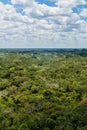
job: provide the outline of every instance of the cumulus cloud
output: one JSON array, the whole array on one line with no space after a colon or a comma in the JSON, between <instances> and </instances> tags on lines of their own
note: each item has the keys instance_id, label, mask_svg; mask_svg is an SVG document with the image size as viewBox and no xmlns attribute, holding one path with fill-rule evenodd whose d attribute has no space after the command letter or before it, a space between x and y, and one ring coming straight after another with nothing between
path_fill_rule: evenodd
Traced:
<instances>
[{"instance_id":1,"label":"cumulus cloud","mask_svg":"<svg viewBox=\"0 0 87 130\"><path fill-rule=\"evenodd\" d=\"M25 0L11 0L11 3L14 4L26 4L31 2L33 1Z\"/></svg>"},{"instance_id":2,"label":"cumulus cloud","mask_svg":"<svg viewBox=\"0 0 87 130\"><path fill-rule=\"evenodd\" d=\"M66 7L64 8L69 7L70 7L70 8L75 6L79 4L86 4L86 1L84 0L75 0L77 1L71 0L59 0L55 3L60 7L64 7L62 8Z\"/></svg>"},{"instance_id":3,"label":"cumulus cloud","mask_svg":"<svg viewBox=\"0 0 87 130\"><path fill-rule=\"evenodd\" d=\"M85 17L87 17L87 8L85 9L84 9L80 12L80 16Z\"/></svg>"},{"instance_id":4,"label":"cumulus cloud","mask_svg":"<svg viewBox=\"0 0 87 130\"><path fill-rule=\"evenodd\" d=\"M75 41L81 44L81 41L84 42L84 36L86 42L87 31L86 27L87 27L86 19L84 19L87 15L87 8L81 9L80 13L78 13L74 11L73 10L74 6L76 9L78 5L83 5L87 4L86 0L75 0L77 1L71 0L47 0L50 2L54 2L55 4L55 6L50 6L46 4L43 1L43 4L40 4L38 0L37 1L33 0L11 0L11 3L4 4L3 2L0 2L0 42L1 42L8 44L8 46L13 45L12 43L14 43L14 46L21 47L43 47L47 45L47 47L54 46L59 47L63 45L66 47L66 45L67 47L69 42L70 46L74 46L74 43Z\"/></svg>"}]
</instances>

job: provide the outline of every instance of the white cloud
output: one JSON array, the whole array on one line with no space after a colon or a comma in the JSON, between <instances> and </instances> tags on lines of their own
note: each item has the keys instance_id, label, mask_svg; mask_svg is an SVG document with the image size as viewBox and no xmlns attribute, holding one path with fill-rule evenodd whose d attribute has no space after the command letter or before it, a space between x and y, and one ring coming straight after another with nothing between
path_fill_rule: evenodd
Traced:
<instances>
[{"instance_id":1,"label":"white cloud","mask_svg":"<svg viewBox=\"0 0 87 130\"><path fill-rule=\"evenodd\" d=\"M68 7L69 8L73 7L79 4L86 4L86 1L84 0L58 0L57 2L56 0L56 5L60 6L58 7L67 8Z\"/></svg>"},{"instance_id":2,"label":"white cloud","mask_svg":"<svg viewBox=\"0 0 87 130\"><path fill-rule=\"evenodd\" d=\"M80 12L80 16L85 17L87 18L87 8L85 9L84 9Z\"/></svg>"},{"instance_id":3,"label":"white cloud","mask_svg":"<svg viewBox=\"0 0 87 130\"><path fill-rule=\"evenodd\" d=\"M34 0L11 0L11 3L13 4L2 4L4 3L0 2L0 42L4 41L3 42L4 44L8 42L10 45L14 45L12 44L13 42L15 46L20 46L24 47L28 46L39 46L43 47L43 46L47 45L47 47L51 45L52 46L55 44L57 47L61 45L62 46L63 45L67 46L67 42L68 43L73 46L73 43L78 41L78 43L82 41L84 42L84 36L86 42L87 30L87 24L85 20L80 17L81 16L86 17L87 15L87 9L83 9L80 13L80 14L73 12L72 8L77 6L79 4L84 4L87 2L84 0L75 0L77 1L71 0L48 0L55 2L57 6L52 7L44 4L40 4ZM19 7L22 9L22 14L20 10L19 12L18 10ZM20 3L23 6L19 6ZM14 5L16 4L17 6Z\"/></svg>"},{"instance_id":4,"label":"white cloud","mask_svg":"<svg viewBox=\"0 0 87 130\"><path fill-rule=\"evenodd\" d=\"M31 3L33 1L31 0L11 0L12 4L24 4Z\"/></svg>"}]
</instances>

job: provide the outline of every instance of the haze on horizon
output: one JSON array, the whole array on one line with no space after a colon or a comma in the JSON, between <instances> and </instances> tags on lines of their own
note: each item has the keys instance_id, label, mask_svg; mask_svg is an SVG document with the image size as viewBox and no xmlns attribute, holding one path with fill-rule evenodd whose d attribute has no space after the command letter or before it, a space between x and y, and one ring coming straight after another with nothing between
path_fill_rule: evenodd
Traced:
<instances>
[{"instance_id":1,"label":"haze on horizon","mask_svg":"<svg viewBox=\"0 0 87 130\"><path fill-rule=\"evenodd\" d=\"M0 3L0 48L87 48L87 0L1 0Z\"/></svg>"}]
</instances>

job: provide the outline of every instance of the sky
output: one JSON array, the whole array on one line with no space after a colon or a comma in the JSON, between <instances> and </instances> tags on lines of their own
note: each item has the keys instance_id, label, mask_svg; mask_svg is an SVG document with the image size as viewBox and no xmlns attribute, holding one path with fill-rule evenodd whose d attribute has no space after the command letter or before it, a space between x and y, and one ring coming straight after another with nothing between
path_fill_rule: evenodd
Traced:
<instances>
[{"instance_id":1,"label":"sky","mask_svg":"<svg viewBox=\"0 0 87 130\"><path fill-rule=\"evenodd\" d=\"M87 0L0 0L0 48L87 48Z\"/></svg>"}]
</instances>

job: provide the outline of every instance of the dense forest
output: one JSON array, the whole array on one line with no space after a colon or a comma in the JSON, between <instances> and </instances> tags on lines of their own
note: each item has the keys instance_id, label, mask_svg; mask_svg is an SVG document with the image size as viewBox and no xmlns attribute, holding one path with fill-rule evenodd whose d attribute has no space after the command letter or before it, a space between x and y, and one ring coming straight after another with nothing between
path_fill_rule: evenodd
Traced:
<instances>
[{"instance_id":1,"label":"dense forest","mask_svg":"<svg viewBox=\"0 0 87 130\"><path fill-rule=\"evenodd\" d=\"M87 49L30 49L32 50L24 49L1 49L0 52L0 130L87 130Z\"/></svg>"}]
</instances>

